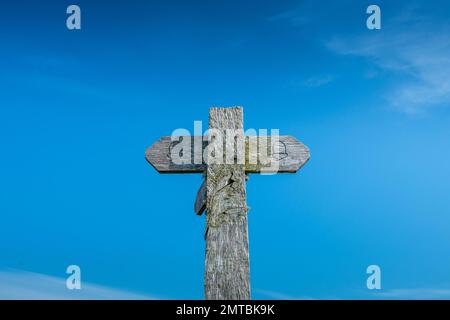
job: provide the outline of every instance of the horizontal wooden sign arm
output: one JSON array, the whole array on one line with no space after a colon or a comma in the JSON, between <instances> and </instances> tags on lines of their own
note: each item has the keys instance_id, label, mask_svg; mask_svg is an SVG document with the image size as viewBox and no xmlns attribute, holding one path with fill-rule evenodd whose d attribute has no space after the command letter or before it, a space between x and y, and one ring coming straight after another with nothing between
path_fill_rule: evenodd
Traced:
<instances>
[{"instance_id":1,"label":"horizontal wooden sign arm","mask_svg":"<svg viewBox=\"0 0 450 320\"><path fill-rule=\"evenodd\" d=\"M245 136L245 155L244 157L246 173L285 173L295 173L309 160L310 156L309 148L292 136L263 137ZM192 136L174 137L166 136L161 138L146 150L146 159L159 173L200 173L205 171L207 167L204 154L205 150L208 146L208 141L202 141L206 138L199 136ZM182 162L174 160L174 157L183 159ZM188 147L182 148L183 145Z\"/></svg>"}]
</instances>

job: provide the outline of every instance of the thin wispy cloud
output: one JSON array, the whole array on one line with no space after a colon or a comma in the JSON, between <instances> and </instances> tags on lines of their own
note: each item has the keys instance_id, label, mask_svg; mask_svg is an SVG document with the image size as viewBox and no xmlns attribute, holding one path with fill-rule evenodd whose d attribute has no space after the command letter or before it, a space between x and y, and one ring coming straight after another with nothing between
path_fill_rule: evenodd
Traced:
<instances>
[{"instance_id":1,"label":"thin wispy cloud","mask_svg":"<svg viewBox=\"0 0 450 320\"><path fill-rule=\"evenodd\" d=\"M315 299L310 297L304 296L294 296L290 295L280 292L271 290L259 289L254 289L253 292L265 298L277 300L313 300Z\"/></svg>"},{"instance_id":2,"label":"thin wispy cloud","mask_svg":"<svg viewBox=\"0 0 450 320\"><path fill-rule=\"evenodd\" d=\"M429 21L426 17L421 15L421 11L415 7L388 21L383 22L383 29L379 31L367 31L363 33L349 36L334 36L326 41L326 47L340 55L361 57L367 59L382 71L397 76L399 80L388 88L384 95L390 104L399 110L406 113L418 113L433 107L450 105L450 36L450 24L436 20Z\"/></svg>"},{"instance_id":3,"label":"thin wispy cloud","mask_svg":"<svg viewBox=\"0 0 450 320\"><path fill-rule=\"evenodd\" d=\"M311 77L306 80L302 82L302 85L310 88L315 88L323 86L327 84L328 84L334 80L334 77L331 75L322 75L318 76L315 76Z\"/></svg>"},{"instance_id":4,"label":"thin wispy cloud","mask_svg":"<svg viewBox=\"0 0 450 320\"><path fill-rule=\"evenodd\" d=\"M325 300L358 299L373 299L380 300L378 299L393 300L429 300L433 299L435 300L450 299L450 289L440 288L412 288L410 289L388 289L369 291L371 290L352 290L350 289L341 293L340 296L324 296L322 295L313 297L311 296L296 296L277 291L260 289L255 289L253 292L264 298L279 300Z\"/></svg>"},{"instance_id":5,"label":"thin wispy cloud","mask_svg":"<svg viewBox=\"0 0 450 320\"><path fill-rule=\"evenodd\" d=\"M380 297L387 299L411 299L415 300L422 299L450 299L450 289L432 289L421 288L417 289L397 289L387 290L376 294Z\"/></svg>"},{"instance_id":6,"label":"thin wispy cloud","mask_svg":"<svg viewBox=\"0 0 450 320\"><path fill-rule=\"evenodd\" d=\"M18 270L4 270L0 272L0 299L7 300L11 299L28 300L67 300L78 299L101 300L144 300L157 299L156 297L98 285L92 283L82 282L82 286L81 290L70 290L66 288L66 279L39 273L29 272Z\"/></svg>"}]
</instances>

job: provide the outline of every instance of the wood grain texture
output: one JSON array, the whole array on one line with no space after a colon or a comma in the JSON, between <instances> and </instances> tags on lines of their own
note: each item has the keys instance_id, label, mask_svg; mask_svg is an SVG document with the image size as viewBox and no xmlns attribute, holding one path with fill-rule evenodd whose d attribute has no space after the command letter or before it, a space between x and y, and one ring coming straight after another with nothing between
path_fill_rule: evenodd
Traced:
<instances>
[{"instance_id":1,"label":"wood grain texture","mask_svg":"<svg viewBox=\"0 0 450 320\"><path fill-rule=\"evenodd\" d=\"M296 173L310 158L310 153L309 148L292 136L279 136L277 137L268 137L266 142L266 137L245 137L245 169L246 173L259 173L263 172L286 173ZM205 160L200 164L194 164L194 157L202 157L204 149L209 145L207 141L203 141L201 150L194 150L193 137L188 136L180 137L174 137L166 136L161 138L146 150L146 159L159 173L200 173L205 172L206 168ZM190 163L180 164L175 164L171 159L171 148L179 142L177 141L189 141L191 148L190 152L191 158ZM267 163L260 161L268 155ZM252 157L256 154L257 161L252 161Z\"/></svg>"},{"instance_id":2,"label":"wood grain texture","mask_svg":"<svg viewBox=\"0 0 450 320\"><path fill-rule=\"evenodd\" d=\"M245 164L209 164L206 173L206 188L207 192L206 211L207 220L205 236L206 242L205 275L205 299L222 300L226 299L235 300L250 299L250 286L247 213ZM243 129L243 109L238 107L230 108L210 108L209 128L221 129Z\"/></svg>"}]
</instances>

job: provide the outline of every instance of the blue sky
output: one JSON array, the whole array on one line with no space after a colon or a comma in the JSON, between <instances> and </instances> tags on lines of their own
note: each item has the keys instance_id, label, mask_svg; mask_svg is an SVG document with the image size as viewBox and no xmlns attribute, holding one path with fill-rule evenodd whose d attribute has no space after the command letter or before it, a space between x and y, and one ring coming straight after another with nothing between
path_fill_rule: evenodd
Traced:
<instances>
[{"instance_id":1,"label":"blue sky","mask_svg":"<svg viewBox=\"0 0 450 320\"><path fill-rule=\"evenodd\" d=\"M82 13L82 30L70 31L65 26L67 3L50 1L16 1L3 4L0 16L0 167L0 297L20 297L31 292L33 297L99 297L109 297L192 299L203 299L204 243L204 217L196 217L192 207L201 181L201 175L160 175L144 160L144 150L160 137L178 128L193 130L193 120L208 120L208 107L242 105L246 128L280 129L281 134L294 135L311 148L312 159L297 175L251 176L247 185L248 197L252 298L353 298L450 298L450 198L450 3L446 1L377 1L382 13L382 30L372 32L366 28L366 9L370 1L164 1L77 1ZM66 266L73 264L81 266L84 293L63 291ZM382 267L382 291L374 292L366 289L366 267L372 263Z\"/></svg>"}]
</instances>

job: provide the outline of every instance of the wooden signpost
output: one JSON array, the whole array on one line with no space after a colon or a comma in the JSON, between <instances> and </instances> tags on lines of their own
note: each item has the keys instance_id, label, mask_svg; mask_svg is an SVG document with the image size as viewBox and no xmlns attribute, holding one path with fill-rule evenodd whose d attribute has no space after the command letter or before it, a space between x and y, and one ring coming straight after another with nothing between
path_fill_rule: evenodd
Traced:
<instances>
[{"instance_id":1,"label":"wooden signpost","mask_svg":"<svg viewBox=\"0 0 450 320\"><path fill-rule=\"evenodd\" d=\"M205 234L206 246L205 269L205 299L224 300L237 300L250 299L250 283L248 237L248 210L246 198L246 174L253 173L271 174L278 173L295 173L310 159L309 149L292 136L244 136L243 127L243 108L239 107L211 108L209 115L209 129L206 137L188 136L163 137L146 150L146 160L160 173L205 173L205 179L198 192L194 207L196 213L200 215L206 210L207 221Z\"/></svg>"}]
</instances>

